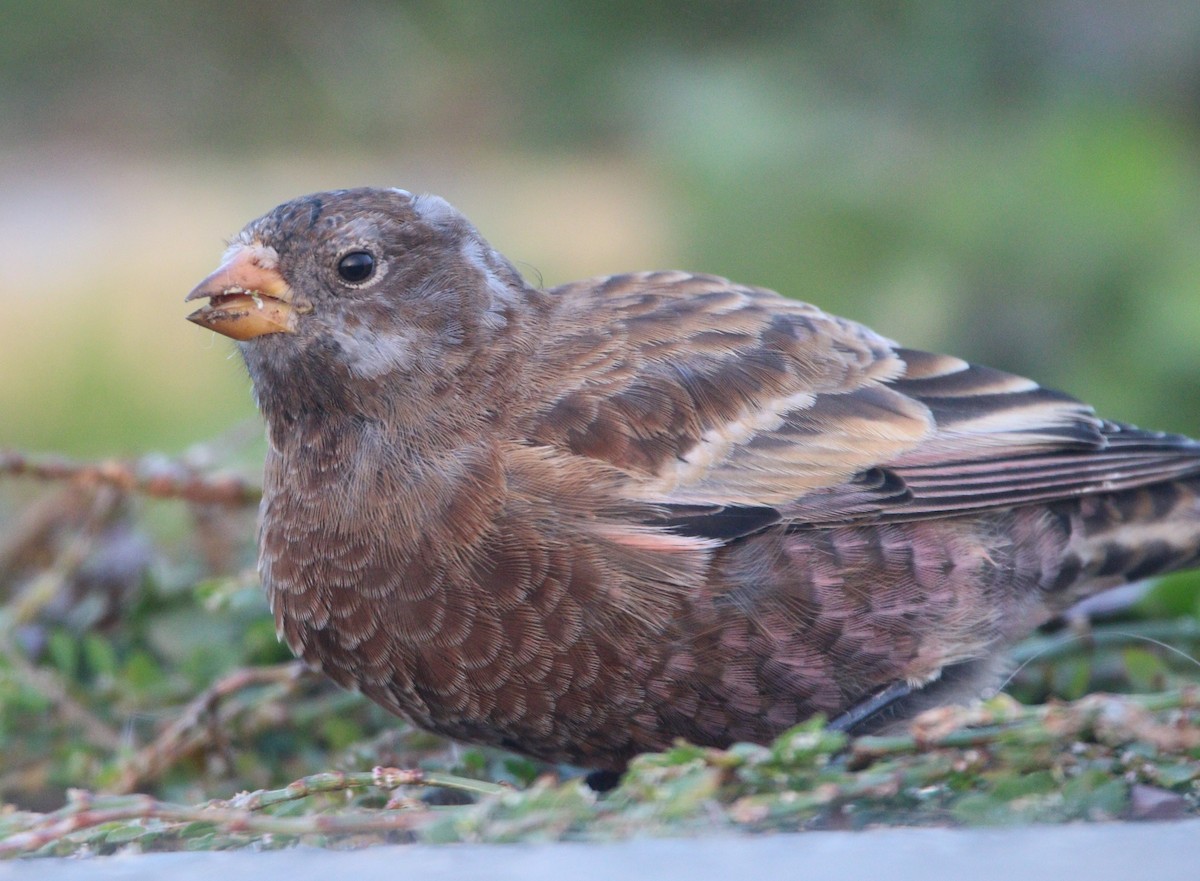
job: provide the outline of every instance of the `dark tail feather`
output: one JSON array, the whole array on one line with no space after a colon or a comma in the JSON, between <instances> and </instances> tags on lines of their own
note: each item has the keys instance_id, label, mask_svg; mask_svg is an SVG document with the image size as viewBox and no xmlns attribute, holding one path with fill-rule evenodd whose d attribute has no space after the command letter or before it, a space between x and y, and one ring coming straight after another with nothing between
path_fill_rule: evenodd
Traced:
<instances>
[{"instance_id":1,"label":"dark tail feather","mask_svg":"<svg viewBox=\"0 0 1200 881\"><path fill-rule=\"evenodd\" d=\"M1050 593L1062 593L1052 605L1061 608L1081 598L1125 583L1200 565L1200 475L1185 479L1163 482L1130 490L1081 498L1072 517L1072 533L1063 567Z\"/></svg>"}]
</instances>

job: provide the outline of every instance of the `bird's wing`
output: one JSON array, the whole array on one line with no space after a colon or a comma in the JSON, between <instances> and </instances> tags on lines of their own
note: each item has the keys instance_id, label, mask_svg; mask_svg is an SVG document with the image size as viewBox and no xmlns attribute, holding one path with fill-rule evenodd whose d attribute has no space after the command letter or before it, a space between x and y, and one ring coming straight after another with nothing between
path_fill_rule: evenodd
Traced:
<instances>
[{"instance_id":1,"label":"bird's wing","mask_svg":"<svg viewBox=\"0 0 1200 881\"><path fill-rule=\"evenodd\" d=\"M549 388L525 429L531 440L609 463L627 474L630 497L670 507L683 529L720 538L745 533L780 520L817 524L986 510L1144 484L1200 469L1200 446L1181 437L1151 434L1101 421L1085 404L1029 380L950 357L903 349L862 326L768 291L702 275L660 271L577 282L552 290L556 327L543 344L541 388Z\"/></svg>"}]
</instances>

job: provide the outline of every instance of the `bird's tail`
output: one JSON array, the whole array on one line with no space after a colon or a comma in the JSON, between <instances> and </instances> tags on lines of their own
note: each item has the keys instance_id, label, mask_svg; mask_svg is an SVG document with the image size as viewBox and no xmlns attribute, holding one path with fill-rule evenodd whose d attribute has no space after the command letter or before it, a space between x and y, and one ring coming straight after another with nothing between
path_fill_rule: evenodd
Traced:
<instances>
[{"instance_id":1,"label":"bird's tail","mask_svg":"<svg viewBox=\"0 0 1200 881\"><path fill-rule=\"evenodd\" d=\"M1060 609L1081 598L1125 583L1200 565L1200 474L1114 493L1086 496L1080 499L1071 515L1071 535L1063 568L1057 579L1053 606Z\"/></svg>"}]
</instances>

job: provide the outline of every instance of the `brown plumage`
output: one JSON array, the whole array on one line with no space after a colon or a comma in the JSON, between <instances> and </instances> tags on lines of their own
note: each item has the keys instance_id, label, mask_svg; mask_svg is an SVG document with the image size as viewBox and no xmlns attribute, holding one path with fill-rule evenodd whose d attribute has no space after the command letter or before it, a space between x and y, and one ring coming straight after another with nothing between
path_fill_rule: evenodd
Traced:
<instances>
[{"instance_id":1,"label":"brown plumage","mask_svg":"<svg viewBox=\"0 0 1200 881\"><path fill-rule=\"evenodd\" d=\"M1080 596L1135 578L1196 564L1200 549L1200 443L1099 420L1083 403L1024 379L953 358L903 349L859 325L765 290L683 272L636 273L536 290L441 198L364 189L311 195L286 204L245 227L220 267L188 297L212 299L190 318L239 340L270 435L261 528L261 572L280 632L295 652L336 680L434 732L609 771L678 737L712 745L765 740L819 711L860 730L981 688L1007 645Z\"/></svg>"}]
</instances>

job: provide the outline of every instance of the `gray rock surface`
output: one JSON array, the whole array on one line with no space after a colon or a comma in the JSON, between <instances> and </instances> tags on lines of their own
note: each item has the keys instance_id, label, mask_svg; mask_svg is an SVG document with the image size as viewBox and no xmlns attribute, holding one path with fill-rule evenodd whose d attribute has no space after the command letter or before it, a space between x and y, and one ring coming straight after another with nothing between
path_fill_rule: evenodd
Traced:
<instances>
[{"instance_id":1,"label":"gray rock surface","mask_svg":"<svg viewBox=\"0 0 1200 881\"><path fill-rule=\"evenodd\" d=\"M916 881L1137 881L1197 881L1200 877L1200 819L1180 822L1148 824L1104 824L988 830L932 829L888 829L857 833L821 832L753 837L721 837L681 840L642 840L605 844L391 846L349 851L298 849L259 853L240 852L131 855L72 860L28 860L0 864L0 879L55 881L125 879L208 881L252 877L257 881L401 878L423 881L469 881L486 878L501 881L599 881L603 879L654 879L658 881L762 881L779 878L820 881L874 881L878 879L912 879Z\"/></svg>"}]
</instances>

